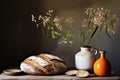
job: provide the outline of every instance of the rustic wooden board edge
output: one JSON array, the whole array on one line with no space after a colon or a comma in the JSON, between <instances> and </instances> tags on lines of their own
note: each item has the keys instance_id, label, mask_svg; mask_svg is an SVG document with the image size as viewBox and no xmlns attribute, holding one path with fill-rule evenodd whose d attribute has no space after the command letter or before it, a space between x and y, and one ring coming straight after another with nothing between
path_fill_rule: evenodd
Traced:
<instances>
[{"instance_id":1,"label":"rustic wooden board edge","mask_svg":"<svg viewBox=\"0 0 120 80\"><path fill-rule=\"evenodd\" d=\"M90 76L86 78L79 78L75 76L59 75L55 75L47 76L43 76L29 75L23 75L15 76L7 75L3 73L0 75L0 80L94 80L92 79L97 80L120 80L120 77L114 74L110 75L112 76L106 77L98 77L93 74L90 74Z\"/></svg>"}]
</instances>

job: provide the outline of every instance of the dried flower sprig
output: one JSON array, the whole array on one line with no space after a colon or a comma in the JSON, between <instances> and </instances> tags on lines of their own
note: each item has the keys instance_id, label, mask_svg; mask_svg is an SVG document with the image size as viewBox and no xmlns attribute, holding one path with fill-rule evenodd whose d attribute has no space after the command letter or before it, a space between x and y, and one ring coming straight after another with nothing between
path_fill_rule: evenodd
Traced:
<instances>
[{"instance_id":1,"label":"dried flower sprig","mask_svg":"<svg viewBox=\"0 0 120 80\"><path fill-rule=\"evenodd\" d=\"M87 15L87 19L84 19L83 22L82 27L86 28L85 29L85 30L84 32L81 28L81 35L80 35L82 39L82 45L88 45L91 41L93 37L94 37L97 32L98 32L100 36L101 31L104 31L106 35L110 38L111 38L110 34L108 33L111 32L114 34L115 32L116 24L118 19L117 19L115 15L110 15L110 10L102 8L88 8L85 12Z\"/></svg>"},{"instance_id":2,"label":"dried flower sprig","mask_svg":"<svg viewBox=\"0 0 120 80\"><path fill-rule=\"evenodd\" d=\"M33 15L32 13L31 17L32 15L32 21L36 23L36 27L37 27L41 26L42 28L43 36L46 36L44 35L46 31L45 30L47 27L47 31L51 32L52 39L53 38L61 38L62 40L62 42L67 43L65 42L70 42L71 44L72 31L71 33L70 28L67 28L71 25L73 25L71 24L75 22L74 21L72 17L64 18L56 16L54 18L53 14L53 10L48 10L48 13L47 11L46 16L39 15L39 17L38 18ZM42 27L41 25L42 23ZM47 33L48 35L48 32Z\"/></svg>"},{"instance_id":3,"label":"dried flower sprig","mask_svg":"<svg viewBox=\"0 0 120 80\"><path fill-rule=\"evenodd\" d=\"M44 30L46 27L48 32L49 30L51 33L52 38L59 38L62 40L58 43L71 43L76 42L80 45L87 45L91 42L93 37L94 37L96 33L99 33L99 36L101 32L105 32L105 33L110 39L111 37L109 33L110 32L115 33L116 24L118 19L117 19L115 15L111 15L110 12L110 10L102 8L88 8L85 12L87 16L87 18L85 19L83 19L82 24L79 28L80 30L79 32L80 36L79 34L80 39L76 37L77 34L72 30L73 28L72 26L75 20L74 21L72 17L67 18L63 18L56 16L54 18L53 14L53 10L48 10L47 14L45 15L47 16L44 16L40 15L37 19L36 17L32 15L32 22L33 20L36 24L37 22L36 26L39 27L41 23L42 24L41 28L42 26L43 36L45 32Z\"/></svg>"}]
</instances>

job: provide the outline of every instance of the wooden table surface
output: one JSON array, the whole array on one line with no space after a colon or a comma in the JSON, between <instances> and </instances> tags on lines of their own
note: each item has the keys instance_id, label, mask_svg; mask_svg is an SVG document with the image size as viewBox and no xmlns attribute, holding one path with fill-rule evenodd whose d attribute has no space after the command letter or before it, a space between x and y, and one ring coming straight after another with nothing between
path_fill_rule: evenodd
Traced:
<instances>
[{"instance_id":1,"label":"wooden table surface","mask_svg":"<svg viewBox=\"0 0 120 80\"><path fill-rule=\"evenodd\" d=\"M91 74L86 78L79 78L75 76L59 75L55 75L47 76L43 76L29 75L24 75L26 74L22 75L16 75L18 76L13 75L15 76L11 75L7 75L3 73L0 75L0 80L120 80L120 77L113 74L111 76L107 77L98 77L93 74Z\"/></svg>"}]
</instances>

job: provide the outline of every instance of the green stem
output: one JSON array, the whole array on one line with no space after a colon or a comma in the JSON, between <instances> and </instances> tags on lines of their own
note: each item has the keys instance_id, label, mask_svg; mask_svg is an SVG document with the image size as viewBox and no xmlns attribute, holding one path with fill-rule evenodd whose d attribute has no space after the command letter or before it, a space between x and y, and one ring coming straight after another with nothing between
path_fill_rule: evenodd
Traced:
<instances>
[{"instance_id":1,"label":"green stem","mask_svg":"<svg viewBox=\"0 0 120 80\"><path fill-rule=\"evenodd\" d=\"M89 31L91 25L90 18L92 17L89 17L87 28L85 37L85 41L84 45L88 45L90 41L89 40L88 38L90 34Z\"/></svg>"},{"instance_id":2,"label":"green stem","mask_svg":"<svg viewBox=\"0 0 120 80\"><path fill-rule=\"evenodd\" d=\"M107 29L108 27L106 25L105 29L106 27L105 31L106 35L111 39L111 37L108 32Z\"/></svg>"},{"instance_id":3,"label":"green stem","mask_svg":"<svg viewBox=\"0 0 120 80\"><path fill-rule=\"evenodd\" d=\"M80 45L84 45L85 43L85 35L81 28L80 29L80 36L82 43L81 41Z\"/></svg>"},{"instance_id":4,"label":"green stem","mask_svg":"<svg viewBox=\"0 0 120 80\"><path fill-rule=\"evenodd\" d=\"M96 27L91 35L88 40L87 44L89 44L92 39L97 31L99 27L100 26L96 26Z\"/></svg>"}]
</instances>

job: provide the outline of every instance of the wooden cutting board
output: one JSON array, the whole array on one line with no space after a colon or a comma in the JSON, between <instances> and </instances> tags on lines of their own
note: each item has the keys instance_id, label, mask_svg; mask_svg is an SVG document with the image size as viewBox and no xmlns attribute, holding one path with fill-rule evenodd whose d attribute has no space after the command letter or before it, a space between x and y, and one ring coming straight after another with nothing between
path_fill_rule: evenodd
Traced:
<instances>
[{"instance_id":1,"label":"wooden cutting board","mask_svg":"<svg viewBox=\"0 0 120 80\"><path fill-rule=\"evenodd\" d=\"M98 77L93 74L90 74L89 77L85 78L79 78L75 76L59 75L55 75L47 76L43 76L29 75L24 75L26 74L22 75L15 75L17 76L13 75L15 76L9 75L7 75L3 73L0 75L0 80L4 80L2 79L7 80L5 79L10 80L8 79L13 80L120 80L120 77L115 75L115 74L110 75L112 76L106 77Z\"/></svg>"}]
</instances>

